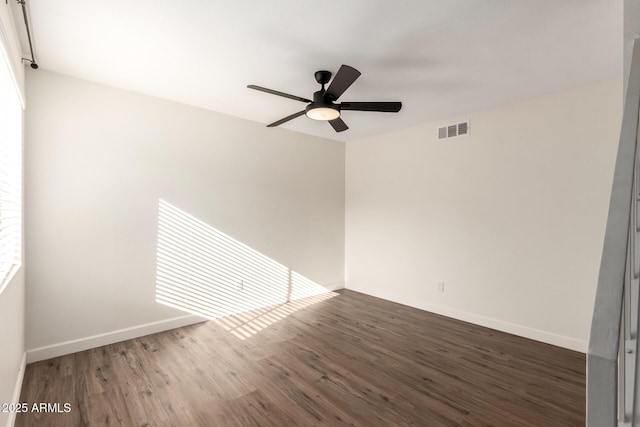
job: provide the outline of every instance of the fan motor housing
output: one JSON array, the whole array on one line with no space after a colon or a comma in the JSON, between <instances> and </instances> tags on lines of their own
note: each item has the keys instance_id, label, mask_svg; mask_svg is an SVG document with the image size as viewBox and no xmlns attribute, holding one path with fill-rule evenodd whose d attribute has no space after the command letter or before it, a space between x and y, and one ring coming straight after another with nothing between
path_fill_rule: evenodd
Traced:
<instances>
[{"instance_id":1,"label":"fan motor housing","mask_svg":"<svg viewBox=\"0 0 640 427\"><path fill-rule=\"evenodd\" d=\"M325 98L325 91L321 90L314 93L313 100L305 109L305 114L310 118L316 120L331 120L340 116L340 110L339 105L333 103Z\"/></svg>"},{"instance_id":2,"label":"fan motor housing","mask_svg":"<svg viewBox=\"0 0 640 427\"><path fill-rule=\"evenodd\" d=\"M325 90L319 90L319 91L313 93L313 100L312 104L332 105L332 102L326 98L325 94Z\"/></svg>"},{"instance_id":3,"label":"fan motor housing","mask_svg":"<svg viewBox=\"0 0 640 427\"><path fill-rule=\"evenodd\" d=\"M313 96L313 100L305 109L305 114L310 118L316 120L330 120L340 116L340 109L338 104L335 104L330 100L325 97L325 91L324 89L316 91Z\"/></svg>"}]
</instances>

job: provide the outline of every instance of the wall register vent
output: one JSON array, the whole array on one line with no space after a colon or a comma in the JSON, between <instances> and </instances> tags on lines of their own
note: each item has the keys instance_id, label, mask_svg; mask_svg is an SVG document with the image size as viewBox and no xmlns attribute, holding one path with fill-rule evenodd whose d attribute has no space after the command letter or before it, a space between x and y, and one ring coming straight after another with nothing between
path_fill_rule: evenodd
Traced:
<instances>
[{"instance_id":1,"label":"wall register vent","mask_svg":"<svg viewBox=\"0 0 640 427\"><path fill-rule=\"evenodd\" d=\"M470 122L467 121L457 124L450 125L438 128L438 139L444 139L459 136L468 135L469 131L469 123Z\"/></svg>"}]
</instances>

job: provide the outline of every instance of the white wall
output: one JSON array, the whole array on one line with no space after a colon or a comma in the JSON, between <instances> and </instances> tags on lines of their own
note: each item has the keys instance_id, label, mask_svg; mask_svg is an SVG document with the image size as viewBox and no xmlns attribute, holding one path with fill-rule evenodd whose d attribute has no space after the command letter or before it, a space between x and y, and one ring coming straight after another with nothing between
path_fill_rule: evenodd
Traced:
<instances>
[{"instance_id":1,"label":"white wall","mask_svg":"<svg viewBox=\"0 0 640 427\"><path fill-rule=\"evenodd\" d=\"M621 79L600 82L464 116L347 144L346 231L346 288L581 351L586 349L621 119ZM437 140L437 126L454 123L470 118L470 136ZM445 282L445 293L436 292L436 283Z\"/></svg>"},{"instance_id":2,"label":"white wall","mask_svg":"<svg viewBox=\"0 0 640 427\"><path fill-rule=\"evenodd\" d=\"M185 313L155 302L157 236L159 200L163 200L311 280L330 289L344 286L344 144L279 129L267 129L261 124L39 70L27 72L26 187L26 236L29 265L27 280L27 348L34 351L30 361L80 347L65 345L52 352L45 351L47 346L172 319Z\"/></svg>"},{"instance_id":3,"label":"white wall","mask_svg":"<svg viewBox=\"0 0 640 427\"><path fill-rule=\"evenodd\" d=\"M0 296L0 321L3 331L0 341L0 403L17 402L21 387L25 361L25 308L24 267L18 270ZM0 412L0 426L13 425L14 414Z\"/></svg>"},{"instance_id":4,"label":"white wall","mask_svg":"<svg viewBox=\"0 0 640 427\"><path fill-rule=\"evenodd\" d=\"M627 85L631 63L631 59L633 43L636 38L640 38L640 4L635 0L624 0L624 20L623 43L623 71L625 94Z\"/></svg>"},{"instance_id":5,"label":"white wall","mask_svg":"<svg viewBox=\"0 0 640 427\"><path fill-rule=\"evenodd\" d=\"M0 294L0 324L2 331L0 338L0 403L14 402L18 399L24 370L25 340L25 297L24 265L25 261L23 254L23 266L18 269ZM0 3L0 48L9 59L12 73L21 95L24 93L24 69L20 62L21 54L19 47L18 39L10 8L14 6L13 1L11 5ZM15 414L0 412L0 426L12 426L15 418ZM0 283L0 290L4 285ZM0 56L0 61L4 60Z\"/></svg>"}]
</instances>

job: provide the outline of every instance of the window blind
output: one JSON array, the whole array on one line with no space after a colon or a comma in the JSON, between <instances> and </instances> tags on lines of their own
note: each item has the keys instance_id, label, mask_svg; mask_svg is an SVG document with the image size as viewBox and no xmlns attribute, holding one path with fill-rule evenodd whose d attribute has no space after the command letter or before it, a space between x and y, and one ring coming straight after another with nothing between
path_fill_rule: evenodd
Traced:
<instances>
[{"instance_id":1,"label":"window blind","mask_svg":"<svg viewBox=\"0 0 640 427\"><path fill-rule=\"evenodd\" d=\"M0 293L8 283L13 269L21 264L21 236L22 220L21 209L22 199L21 195L22 179L22 108L18 92L6 59L0 49Z\"/></svg>"}]
</instances>

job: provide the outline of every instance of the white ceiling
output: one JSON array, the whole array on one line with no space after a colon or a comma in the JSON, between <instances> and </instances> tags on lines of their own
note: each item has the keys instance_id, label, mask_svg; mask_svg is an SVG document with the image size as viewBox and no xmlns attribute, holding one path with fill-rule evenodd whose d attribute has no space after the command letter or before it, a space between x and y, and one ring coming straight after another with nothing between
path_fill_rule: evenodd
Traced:
<instances>
[{"instance_id":1,"label":"white ceiling","mask_svg":"<svg viewBox=\"0 0 640 427\"><path fill-rule=\"evenodd\" d=\"M304 0L179 0L93 0L27 0L37 61L41 68L252 120L266 124L303 109L306 104L245 88L250 83L308 98L319 88L312 75L321 68L336 72L341 64L351 65L363 73L339 101L403 101L403 110L397 114L346 111L342 117L351 129L337 135L328 124L300 117L282 126L289 129L326 138L348 141L467 113L491 106L622 75L622 0L405 0L401 1L371 0L316 1ZM23 28L21 15L16 16L18 27Z\"/></svg>"}]
</instances>

